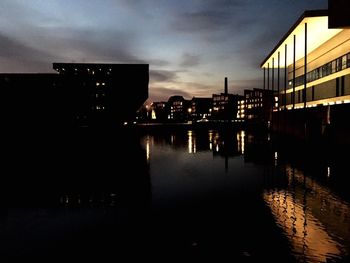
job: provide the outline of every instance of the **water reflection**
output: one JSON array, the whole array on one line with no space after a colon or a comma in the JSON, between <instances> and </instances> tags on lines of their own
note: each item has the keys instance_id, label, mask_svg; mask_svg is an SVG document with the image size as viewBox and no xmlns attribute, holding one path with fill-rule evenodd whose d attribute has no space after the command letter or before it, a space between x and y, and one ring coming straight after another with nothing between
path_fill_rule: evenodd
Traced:
<instances>
[{"instance_id":1,"label":"water reflection","mask_svg":"<svg viewBox=\"0 0 350 263\"><path fill-rule=\"evenodd\" d=\"M210 241L200 237L217 230L218 225L222 226L222 232L214 237L228 243L232 241L245 244L243 255L257 256L252 262L261 262L265 255L270 261L285 262L287 254L292 256L291 262L343 262L349 258L350 244L350 206L337 187L340 177L335 164L319 162L309 163L303 154L316 157L297 148L295 155L291 154L291 148L277 147L274 143L274 138L265 134L256 134L244 131L234 131L226 132L214 130L204 131L190 130L190 131L165 134L147 137L146 144L150 140L155 141L149 149L151 160L152 206L162 205L174 209L171 213L171 219L167 218L164 224L177 225L182 222L176 229L186 237L185 231L192 233L194 228L197 234L186 242L200 246L203 242L215 246ZM221 233L231 233L230 239ZM267 206L270 214L263 214ZM277 232L280 237L272 236ZM274 256L280 260L270 259ZM234 231L229 231L233 225ZM264 209L260 207L260 200ZM247 234L251 231L252 235Z\"/></svg>"},{"instance_id":2,"label":"water reflection","mask_svg":"<svg viewBox=\"0 0 350 263\"><path fill-rule=\"evenodd\" d=\"M340 198L329 189L319 183L314 179L307 176L301 171L286 164L284 175L287 181L285 189L281 189L275 188L264 191L263 198L271 210L277 224L283 231L289 240L291 245L292 251L298 262L326 262L343 258L348 255L350 240L350 204ZM327 169L328 173L331 170ZM271 180L269 184L271 187Z\"/></svg>"}]
</instances>

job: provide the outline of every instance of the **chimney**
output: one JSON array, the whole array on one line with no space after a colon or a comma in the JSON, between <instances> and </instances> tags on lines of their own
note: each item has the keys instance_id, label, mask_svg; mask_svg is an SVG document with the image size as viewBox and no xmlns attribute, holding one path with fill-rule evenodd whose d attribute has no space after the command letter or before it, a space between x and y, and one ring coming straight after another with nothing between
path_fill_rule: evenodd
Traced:
<instances>
[{"instance_id":1,"label":"chimney","mask_svg":"<svg viewBox=\"0 0 350 263\"><path fill-rule=\"evenodd\" d=\"M228 80L226 76L225 78L225 86L224 91L226 96L228 93Z\"/></svg>"}]
</instances>

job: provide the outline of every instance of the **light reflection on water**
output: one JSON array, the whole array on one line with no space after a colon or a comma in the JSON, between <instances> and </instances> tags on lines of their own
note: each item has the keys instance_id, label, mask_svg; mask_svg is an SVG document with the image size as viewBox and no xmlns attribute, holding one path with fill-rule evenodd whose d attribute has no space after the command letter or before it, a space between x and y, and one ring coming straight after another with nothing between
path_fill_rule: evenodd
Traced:
<instances>
[{"instance_id":1,"label":"light reflection on water","mask_svg":"<svg viewBox=\"0 0 350 263\"><path fill-rule=\"evenodd\" d=\"M300 262L327 262L328 258L339 259L348 254L350 238L350 205L345 201L338 197L326 187L320 184L314 179L308 177L301 171L286 165L285 171L288 182L286 189L274 189L264 191L263 198L271 210L277 224L282 230L289 240L293 253Z\"/></svg>"},{"instance_id":2,"label":"light reflection on water","mask_svg":"<svg viewBox=\"0 0 350 263\"><path fill-rule=\"evenodd\" d=\"M271 146L271 138L267 141L255 145L256 140L253 134L239 131L224 137L220 132L213 130L208 131L204 136L190 130L183 139L174 140L175 136L171 135L171 144L155 144L150 148L150 156L154 156L154 163L151 162L151 174L153 187L153 195L163 199L169 192L166 185L182 176L181 184L177 185L177 191L195 191L202 182L212 180L213 185L221 175L218 169L215 177L206 176L210 164L215 167L215 160L210 161L206 156L209 152L213 157L220 156L224 160L225 170L227 174L229 164L233 162L233 158L244 156L244 158L239 158L240 165L234 164L231 170L234 174L238 174L239 181L232 183L244 188L253 186L242 183L246 178L242 176L247 168L242 163L263 163L263 167L256 166L253 168L265 170L259 175L269 179L262 183L261 197L270 210L276 225L280 230L280 234L286 237L290 245L290 254L295 258L296 262L324 262L341 260L349 255L350 245L350 205L324 184L309 176L301 170L291 166L286 159L283 165L280 161L280 152ZM172 155L171 149L175 144L183 146L175 148L177 153L186 151L187 154L196 155L195 159L186 159L186 156L178 160L174 166L168 163L166 168L158 168L163 165L159 160L165 160L164 156L168 154ZM186 165L186 171L190 171L186 176L203 176L199 179L192 180L185 184L186 173L178 168ZM285 186L276 185L273 179L275 173L288 182ZM331 175L331 169L328 165L325 173L328 179ZM229 185L233 182L225 181L224 184ZM173 179L171 178L173 171L176 171ZM164 169L169 174L163 175ZM178 143L185 140L186 144ZM158 160L156 156L163 156ZM243 228L248 226L242 225Z\"/></svg>"}]
</instances>

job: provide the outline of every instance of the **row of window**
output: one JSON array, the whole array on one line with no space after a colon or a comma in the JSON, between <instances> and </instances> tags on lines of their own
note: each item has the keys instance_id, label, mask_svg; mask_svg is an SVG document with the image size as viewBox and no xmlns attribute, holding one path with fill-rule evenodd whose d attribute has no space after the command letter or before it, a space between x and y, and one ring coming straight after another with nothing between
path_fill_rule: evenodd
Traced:
<instances>
[{"instance_id":1,"label":"row of window","mask_svg":"<svg viewBox=\"0 0 350 263\"><path fill-rule=\"evenodd\" d=\"M307 73L307 83L311 82L334 73L338 72L347 68L350 68L350 53L347 54L342 56L332 61L313 70ZM295 87L299 86L304 85L304 75L302 75L296 78L295 79ZM288 84L292 87L293 83L291 80Z\"/></svg>"}]
</instances>

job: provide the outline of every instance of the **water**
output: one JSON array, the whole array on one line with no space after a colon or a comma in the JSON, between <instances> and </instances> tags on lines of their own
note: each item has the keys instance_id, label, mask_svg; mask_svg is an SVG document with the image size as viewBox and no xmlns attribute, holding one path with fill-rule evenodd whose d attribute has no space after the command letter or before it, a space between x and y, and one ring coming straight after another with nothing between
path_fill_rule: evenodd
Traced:
<instances>
[{"instance_id":1,"label":"water","mask_svg":"<svg viewBox=\"0 0 350 263\"><path fill-rule=\"evenodd\" d=\"M141 258L159 261L200 260L244 262L343 262L349 261L350 245L350 198L345 183L347 162L322 155L317 151L301 149L294 145L277 143L272 136L242 131L180 130L172 132L156 132L140 135L127 135L110 140L98 138L86 145L86 138L69 149L64 156L51 158L40 155L43 160L39 169L31 162L39 156L20 161L29 164L24 168L17 168L13 174L26 171L28 176L20 176L14 180L5 180L2 186L0 221L0 256L5 259L30 258L52 260L53 256L62 260L73 259L96 259L100 261Z\"/></svg>"}]
</instances>

